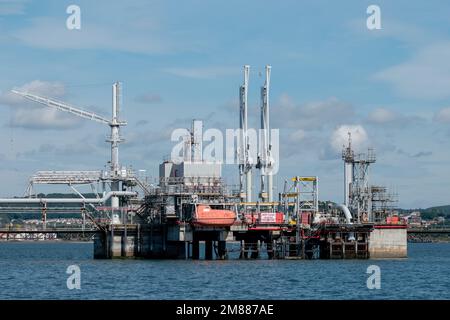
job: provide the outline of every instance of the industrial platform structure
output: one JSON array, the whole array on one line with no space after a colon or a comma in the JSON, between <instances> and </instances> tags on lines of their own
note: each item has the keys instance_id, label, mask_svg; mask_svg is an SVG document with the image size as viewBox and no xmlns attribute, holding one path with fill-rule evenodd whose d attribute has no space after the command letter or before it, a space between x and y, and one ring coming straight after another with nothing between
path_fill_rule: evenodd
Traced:
<instances>
[{"instance_id":1,"label":"industrial platform structure","mask_svg":"<svg viewBox=\"0 0 450 320\"><path fill-rule=\"evenodd\" d=\"M112 149L108 170L78 171L40 171L31 176L25 198L0 199L0 212L30 212L38 210L42 215L42 229L32 231L45 233L47 214L64 211L77 211L89 225L88 231L94 234L94 258L137 257L147 258L224 259L229 257L230 248L227 241L239 246L239 257L243 259L267 258L272 259L336 259L400 257L407 257L407 234L406 225L395 219L394 198L385 187L369 185L369 167L376 161L373 149L364 154L355 154L351 144L351 135L342 153L344 164L344 203L319 202L319 178L315 176L296 176L286 180L282 192L274 195L273 178L274 159L272 153L272 138L270 134L269 101L271 67L267 65L265 82L261 88L261 128L263 133L258 159L251 159L248 121L248 89L250 66L244 66L244 82L239 89L240 107L240 126L237 152L239 179L239 188L235 191L222 180L222 163L206 161L202 157L202 121L194 120L191 129L184 139L182 161L166 160L159 165L159 183L152 184L129 167L123 166L119 160L120 128L127 123L119 118L121 106L121 84L113 84L112 115L110 119L56 100L26 92L12 91L28 100L110 126L111 134L107 141ZM38 184L66 185L79 197L69 198L37 198L34 191ZM77 189L77 185L90 185L96 197L87 198ZM252 175L259 171L260 191L252 191Z\"/></svg>"}]
</instances>

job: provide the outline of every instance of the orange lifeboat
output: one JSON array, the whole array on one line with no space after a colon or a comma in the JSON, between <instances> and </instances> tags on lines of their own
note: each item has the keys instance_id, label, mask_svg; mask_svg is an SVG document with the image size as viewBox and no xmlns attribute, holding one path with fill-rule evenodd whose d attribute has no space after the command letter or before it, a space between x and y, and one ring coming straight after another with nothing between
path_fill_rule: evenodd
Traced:
<instances>
[{"instance_id":1,"label":"orange lifeboat","mask_svg":"<svg viewBox=\"0 0 450 320\"><path fill-rule=\"evenodd\" d=\"M220 227L233 225L236 219L236 214L234 211L223 209L213 209L208 205L201 204L196 206L196 210L193 219L193 223L197 225L206 226L218 226Z\"/></svg>"}]
</instances>

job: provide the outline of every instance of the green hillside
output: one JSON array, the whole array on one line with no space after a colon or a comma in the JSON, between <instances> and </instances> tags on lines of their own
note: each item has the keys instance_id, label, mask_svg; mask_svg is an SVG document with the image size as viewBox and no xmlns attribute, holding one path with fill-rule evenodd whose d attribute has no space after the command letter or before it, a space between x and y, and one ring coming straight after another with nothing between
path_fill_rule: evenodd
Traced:
<instances>
[{"instance_id":1,"label":"green hillside","mask_svg":"<svg viewBox=\"0 0 450 320\"><path fill-rule=\"evenodd\" d=\"M399 209L400 213L407 214L415 211L419 211L421 213L421 217L424 219L432 219L438 217L445 217L446 219L450 219L450 205L446 205L442 206L438 206L422 209L423 208L409 209Z\"/></svg>"},{"instance_id":2,"label":"green hillside","mask_svg":"<svg viewBox=\"0 0 450 320\"><path fill-rule=\"evenodd\" d=\"M444 206L440 206L432 207L425 209L421 210L421 214L422 218L429 219L431 219L439 216L444 217L445 217L450 220L450 205L446 205Z\"/></svg>"}]
</instances>

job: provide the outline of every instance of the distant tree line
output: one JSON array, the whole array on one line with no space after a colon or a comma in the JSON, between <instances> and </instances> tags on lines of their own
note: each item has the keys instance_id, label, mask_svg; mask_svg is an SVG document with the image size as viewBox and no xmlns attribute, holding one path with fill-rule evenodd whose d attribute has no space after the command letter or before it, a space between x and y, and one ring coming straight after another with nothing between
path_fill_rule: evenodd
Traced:
<instances>
[{"instance_id":1,"label":"distant tree line","mask_svg":"<svg viewBox=\"0 0 450 320\"><path fill-rule=\"evenodd\" d=\"M421 215L422 219L431 220L437 217L443 217L450 220L450 205L445 205L447 206L440 206L432 207L424 209L420 208L416 209L400 209L400 212L406 214L417 211L421 213Z\"/></svg>"}]
</instances>

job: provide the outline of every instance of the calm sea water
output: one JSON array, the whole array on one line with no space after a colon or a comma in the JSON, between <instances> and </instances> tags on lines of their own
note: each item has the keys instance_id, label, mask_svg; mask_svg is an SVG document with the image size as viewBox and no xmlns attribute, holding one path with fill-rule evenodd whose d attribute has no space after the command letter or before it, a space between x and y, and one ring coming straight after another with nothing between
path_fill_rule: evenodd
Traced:
<instances>
[{"instance_id":1,"label":"calm sea water","mask_svg":"<svg viewBox=\"0 0 450 320\"><path fill-rule=\"evenodd\" d=\"M0 299L450 299L450 244L409 244L409 258L396 260L311 260L305 261L273 260L241 261L235 260L217 261L151 260L93 260L92 255L93 243L82 243L2 242L0 246ZM67 277L66 268L74 263L81 268L81 290L68 290L66 284ZM381 290L367 290L367 267L374 264L381 268Z\"/></svg>"}]
</instances>

